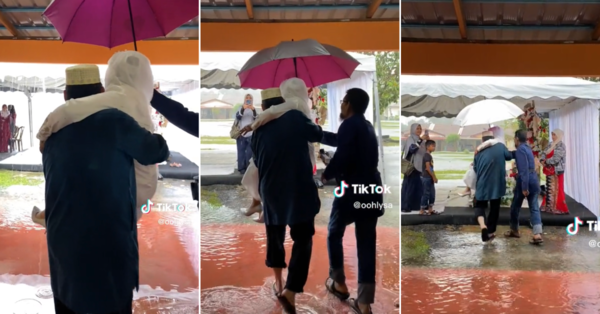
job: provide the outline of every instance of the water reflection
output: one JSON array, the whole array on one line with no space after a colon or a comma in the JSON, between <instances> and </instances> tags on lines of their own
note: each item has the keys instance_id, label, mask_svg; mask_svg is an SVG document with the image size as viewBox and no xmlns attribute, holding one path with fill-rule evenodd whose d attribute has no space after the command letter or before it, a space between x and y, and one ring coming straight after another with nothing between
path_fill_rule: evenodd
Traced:
<instances>
[{"instance_id":1,"label":"water reflection","mask_svg":"<svg viewBox=\"0 0 600 314\"><path fill-rule=\"evenodd\" d=\"M558 314L572 313L583 314L597 314L600 307L600 287L597 283L600 279L600 274L519 271L432 269L427 270L402 267L402 310L408 313L446 313L450 314L459 313L489 313L508 314L531 313Z\"/></svg>"},{"instance_id":2,"label":"water reflection","mask_svg":"<svg viewBox=\"0 0 600 314\"><path fill-rule=\"evenodd\" d=\"M281 313L282 309L278 306L272 290L273 277L272 271L265 266L266 239L263 225L253 224L236 225L230 224L211 224L202 226L201 237L202 258L201 263L202 272L201 283L202 288L201 301L202 310L211 313L237 313L258 314ZM314 237L310 271L304 294L298 296L298 313L351 313L351 309L326 293L324 283L328 275L328 258L326 244L327 227L318 226ZM377 287L376 303L372 309L377 313L392 313L396 310L393 301L397 299L399 288L399 258L398 229L381 227L378 230ZM347 281L352 293L356 295L357 258L353 227L349 227L344 242ZM286 241L286 252L291 253L291 241L288 234Z\"/></svg>"},{"instance_id":3,"label":"water reflection","mask_svg":"<svg viewBox=\"0 0 600 314\"><path fill-rule=\"evenodd\" d=\"M199 312L198 285L199 226L200 216L199 212L170 213L152 212L143 216L138 225L138 234L140 258L140 290L135 296L134 313L156 314L161 313L187 314ZM54 314L52 294L50 284L47 247L44 229L32 223L30 216L32 205L43 207L44 201L43 184L38 186L13 186L0 190L0 296L0 313L9 313L13 310L18 313L28 306L38 306L39 310L32 309L24 313ZM166 180L160 183L154 202L187 202L191 196L189 192L189 181L173 180ZM159 225L158 219L177 220L177 225Z\"/></svg>"}]
</instances>

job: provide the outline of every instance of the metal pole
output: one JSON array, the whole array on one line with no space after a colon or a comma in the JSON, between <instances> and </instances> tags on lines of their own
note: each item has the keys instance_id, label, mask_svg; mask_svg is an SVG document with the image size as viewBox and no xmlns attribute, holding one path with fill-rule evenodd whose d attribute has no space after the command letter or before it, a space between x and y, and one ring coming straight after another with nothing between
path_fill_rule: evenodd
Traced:
<instances>
[{"instance_id":1,"label":"metal pole","mask_svg":"<svg viewBox=\"0 0 600 314\"><path fill-rule=\"evenodd\" d=\"M382 131L380 115L380 109L378 89L378 83L377 74L375 71L373 80L374 84L374 97L376 120L378 130L379 150L380 148L381 171L383 175L383 182L385 183L386 179L385 174L385 170L384 153L382 135Z\"/></svg>"},{"instance_id":2,"label":"metal pole","mask_svg":"<svg viewBox=\"0 0 600 314\"><path fill-rule=\"evenodd\" d=\"M133 38L134 48L136 52L137 50L136 36L135 33L134 23L131 6L131 2L130 0L126 1L128 2L129 13L131 26ZM111 26L112 28L112 25Z\"/></svg>"},{"instance_id":3,"label":"metal pole","mask_svg":"<svg viewBox=\"0 0 600 314\"><path fill-rule=\"evenodd\" d=\"M26 92L25 93L28 99L28 106L29 122L30 142L31 149L34 145L34 136L33 123L32 104L32 95L29 89L30 88L26 88Z\"/></svg>"}]
</instances>

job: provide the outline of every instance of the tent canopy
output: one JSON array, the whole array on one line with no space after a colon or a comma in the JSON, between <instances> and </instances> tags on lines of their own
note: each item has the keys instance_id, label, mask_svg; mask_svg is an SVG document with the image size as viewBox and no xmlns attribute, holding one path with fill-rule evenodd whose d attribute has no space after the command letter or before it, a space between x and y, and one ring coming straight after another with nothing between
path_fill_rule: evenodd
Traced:
<instances>
[{"instance_id":1,"label":"tent canopy","mask_svg":"<svg viewBox=\"0 0 600 314\"><path fill-rule=\"evenodd\" d=\"M64 90L65 80L65 69L73 64L46 64L24 63L0 63L0 90L22 91L26 88L34 89L36 91L42 91L39 89L44 89L48 92L60 92ZM198 66L156 65L151 67L152 69L155 81L160 82L162 92L168 92L180 89L200 80L198 70ZM99 65L101 79L103 80L107 69L107 65Z\"/></svg>"},{"instance_id":2,"label":"tent canopy","mask_svg":"<svg viewBox=\"0 0 600 314\"><path fill-rule=\"evenodd\" d=\"M203 51L200 63L201 75L201 88L212 89L240 89L240 82L237 74L242 67L255 53L232 52L210 52L204 53ZM376 66L375 57L356 53L348 52L351 56L361 63L355 71L360 72L376 72Z\"/></svg>"},{"instance_id":3,"label":"tent canopy","mask_svg":"<svg viewBox=\"0 0 600 314\"><path fill-rule=\"evenodd\" d=\"M580 79L565 77L488 77L466 76L425 76L401 75L401 111L404 116L444 117L450 118L454 117L465 107L475 102L487 99L505 99L512 102L522 108L530 101L534 99L537 112L547 112L559 109L566 105L578 99L600 99L600 84Z\"/></svg>"}]
</instances>

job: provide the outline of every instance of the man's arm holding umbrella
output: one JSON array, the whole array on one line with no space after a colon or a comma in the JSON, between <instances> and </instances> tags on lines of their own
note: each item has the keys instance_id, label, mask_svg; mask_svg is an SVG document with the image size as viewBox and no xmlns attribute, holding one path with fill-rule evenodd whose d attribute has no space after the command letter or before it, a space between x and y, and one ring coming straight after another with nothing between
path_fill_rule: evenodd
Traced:
<instances>
[{"instance_id":1,"label":"man's arm holding umbrella","mask_svg":"<svg viewBox=\"0 0 600 314\"><path fill-rule=\"evenodd\" d=\"M150 105L161 114L169 121L189 134L198 137L199 135L199 115L195 112L191 112L180 103L165 96L156 90L154 90L154 95Z\"/></svg>"}]
</instances>

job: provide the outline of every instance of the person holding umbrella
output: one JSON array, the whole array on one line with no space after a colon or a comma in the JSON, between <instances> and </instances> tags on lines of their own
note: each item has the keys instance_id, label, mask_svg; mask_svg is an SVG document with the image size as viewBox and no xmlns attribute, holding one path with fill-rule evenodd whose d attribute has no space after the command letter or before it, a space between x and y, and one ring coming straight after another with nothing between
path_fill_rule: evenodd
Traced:
<instances>
[{"instance_id":1,"label":"person holding umbrella","mask_svg":"<svg viewBox=\"0 0 600 314\"><path fill-rule=\"evenodd\" d=\"M328 291L341 300L347 300L350 295L345 282L343 240L346 226L351 223L355 224L358 261L358 297L350 301L350 306L358 313L366 314L371 312L370 304L374 303L375 293L376 251L376 229L378 218L384 214L383 195L375 193L371 194L364 194L354 193L353 189L346 189L345 194L334 199L328 227L328 249L330 264L330 275L326 282L326 287ZM371 185L382 186L382 180L378 168L378 142L374 127L364 116L369 104L370 98L366 91L358 88L353 88L348 90L342 102L340 118L343 120L337 133L323 132L322 144L338 148L336 152L320 178L324 183L334 178L339 182L344 182L349 185L355 184L365 186ZM360 204L371 204L370 209L361 209Z\"/></svg>"}]
</instances>

